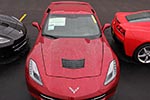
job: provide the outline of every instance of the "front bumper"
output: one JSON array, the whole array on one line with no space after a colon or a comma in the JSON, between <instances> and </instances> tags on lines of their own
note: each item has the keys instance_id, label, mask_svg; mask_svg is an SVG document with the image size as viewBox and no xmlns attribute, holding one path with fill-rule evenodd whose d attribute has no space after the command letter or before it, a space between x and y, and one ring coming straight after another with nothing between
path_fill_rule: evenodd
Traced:
<instances>
[{"instance_id":1,"label":"front bumper","mask_svg":"<svg viewBox=\"0 0 150 100\"><path fill-rule=\"evenodd\" d=\"M114 95L114 94L116 90L116 87L118 86L116 86L112 88L105 93L95 97L89 98L78 98L68 97L68 99L66 100L107 100ZM31 95L38 100L63 100L61 98L57 98L50 96L45 95L39 92L35 92L36 90L35 89L32 88L34 87L29 86L31 87L28 87ZM30 89L32 89L31 91ZM33 89L34 90L35 90L34 92Z\"/></svg>"},{"instance_id":2,"label":"front bumper","mask_svg":"<svg viewBox=\"0 0 150 100\"><path fill-rule=\"evenodd\" d=\"M23 54L29 50L29 46L28 42L29 40L27 36L22 37L20 40L14 42L13 44L6 47L0 48L0 64L4 64L9 63L13 61L19 57L19 56Z\"/></svg>"},{"instance_id":3,"label":"front bumper","mask_svg":"<svg viewBox=\"0 0 150 100\"><path fill-rule=\"evenodd\" d=\"M86 100L84 99L89 100L107 100L114 95L115 92L118 84L118 80L115 81L117 82L113 82L116 84L112 85L114 86L108 89L107 87L107 90L103 90L106 92L102 93L98 94L100 95L95 96L91 95L91 97L87 97L87 99L84 95L84 97L77 97L79 98L71 97L67 97L63 96L65 97L59 96L61 97L57 96L55 95L57 94L52 95L54 94L50 95L47 95L49 91L44 87L38 86L39 85L33 82L30 83L30 80L29 82L27 78L26 80L28 88L29 91L32 96L38 100Z\"/></svg>"},{"instance_id":4,"label":"front bumper","mask_svg":"<svg viewBox=\"0 0 150 100\"><path fill-rule=\"evenodd\" d=\"M85 98L79 99L71 98L71 97L67 99L70 100L86 100L84 99L89 100L105 100L109 99L112 95L114 95L116 88L115 86L114 88L113 88L107 92L101 95L91 98ZM56 98L48 96L47 96L43 94L39 94L41 95L37 98L40 98L37 100L63 100L61 99Z\"/></svg>"}]
</instances>

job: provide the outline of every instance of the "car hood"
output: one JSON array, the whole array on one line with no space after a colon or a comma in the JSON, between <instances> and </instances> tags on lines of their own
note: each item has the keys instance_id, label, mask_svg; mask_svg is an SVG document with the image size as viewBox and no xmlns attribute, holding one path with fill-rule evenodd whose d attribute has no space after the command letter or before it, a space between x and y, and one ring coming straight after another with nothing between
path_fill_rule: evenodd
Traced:
<instances>
[{"instance_id":1,"label":"car hood","mask_svg":"<svg viewBox=\"0 0 150 100\"><path fill-rule=\"evenodd\" d=\"M55 77L74 78L88 77L100 75L101 74L103 53L102 52L102 39L96 39L90 40L82 38L68 38L50 39L44 37L43 40L42 46L43 60L45 65L45 69L46 75ZM75 67L81 64L79 63L75 64L71 62L69 68L64 67L63 64L63 59L71 61L77 61L84 60L84 62L83 67L77 68ZM74 66L73 68L71 67Z\"/></svg>"},{"instance_id":2,"label":"car hood","mask_svg":"<svg viewBox=\"0 0 150 100\"><path fill-rule=\"evenodd\" d=\"M0 49L1 48L14 44L12 43L19 43L17 42L21 40L19 39L24 39L26 33L26 29L24 25L22 25L24 24L20 22L17 18L13 17L12 17L5 15L0 14L0 37L5 38L10 40L10 42L6 43L0 45Z\"/></svg>"}]
</instances>

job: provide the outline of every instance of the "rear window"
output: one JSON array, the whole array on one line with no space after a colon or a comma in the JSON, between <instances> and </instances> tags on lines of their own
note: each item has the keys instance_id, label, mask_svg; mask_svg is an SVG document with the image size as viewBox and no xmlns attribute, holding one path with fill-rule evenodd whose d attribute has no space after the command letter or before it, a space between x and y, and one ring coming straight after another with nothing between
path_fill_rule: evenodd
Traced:
<instances>
[{"instance_id":1,"label":"rear window","mask_svg":"<svg viewBox=\"0 0 150 100\"><path fill-rule=\"evenodd\" d=\"M44 35L48 36L63 37L69 37L73 38L76 37L81 38L79 37L88 38L95 38L100 36L101 34L99 28L99 27L96 20L94 16L90 14L50 14L47 19L44 27L43 34Z\"/></svg>"},{"instance_id":2,"label":"rear window","mask_svg":"<svg viewBox=\"0 0 150 100\"><path fill-rule=\"evenodd\" d=\"M140 12L142 13L133 14L126 16L126 19L130 22L145 22L150 21L150 12Z\"/></svg>"}]
</instances>

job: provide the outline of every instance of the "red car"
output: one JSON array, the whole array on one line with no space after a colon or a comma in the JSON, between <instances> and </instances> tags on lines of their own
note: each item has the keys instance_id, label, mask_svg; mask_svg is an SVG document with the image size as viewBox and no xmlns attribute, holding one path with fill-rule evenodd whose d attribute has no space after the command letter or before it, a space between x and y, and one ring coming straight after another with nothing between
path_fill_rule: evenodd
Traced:
<instances>
[{"instance_id":1,"label":"red car","mask_svg":"<svg viewBox=\"0 0 150 100\"><path fill-rule=\"evenodd\" d=\"M106 100L112 96L115 92L118 83L120 72L118 60L117 58L111 49L105 37L103 32L106 28L110 27L110 24L106 24L102 27L94 9L87 3L83 2L67 1L61 2L52 2L46 10L41 24L40 25L36 22L33 22L33 26L36 26L39 31L38 37L34 46L27 58L25 71L26 75L26 80L29 91L33 97L34 97L38 100L57 100L61 99L66 100L66 99L71 100L91 99L96 100Z\"/></svg>"},{"instance_id":2,"label":"red car","mask_svg":"<svg viewBox=\"0 0 150 100\"><path fill-rule=\"evenodd\" d=\"M141 63L148 64L150 64L150 10L144 10L146 11L130 12L120 12L116 13L116 14L112 22L112 34L115 40L119 40L123 44L125 52L126 55L132 57L137 61Z\"/></svg>"}]
</instances>

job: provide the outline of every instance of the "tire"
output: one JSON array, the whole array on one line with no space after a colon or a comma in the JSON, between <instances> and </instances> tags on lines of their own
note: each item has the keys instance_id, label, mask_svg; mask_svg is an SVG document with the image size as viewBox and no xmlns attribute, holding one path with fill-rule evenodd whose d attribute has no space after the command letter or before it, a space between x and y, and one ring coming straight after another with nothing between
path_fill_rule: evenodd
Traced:
<instances>
[{"instance_id":1,"label":"tire","mask_svg":"<svg viewBox=\"0 0 150 100\"><path fill-rule=\"evenodd\" d=\"M30 95L31 100L37 100L37 99Z\"/></svg>"},{"instance_id":2,"label":"tire","mask_svg":"<svg viewBox=\"0 0 150 100\"><path fill-rule=\"evenodd\" d=\"M113 96L112 96L107 100L117 100L118 93L118 89L116 89L115 94L114 92Z\"/></svg>"},{"instance_id":3,"label":"tire","mask_svg":"<svg viewBox=\"0 0 150 100\"><path fill-rule=\"evenodd\" d=\"M114 95L107 100L116 100L117 96L116 98L116 95Z\"/></svg>"},{"instance_id":4,"label":"tire","mask_svg":"<svg viewBox=\"0 0 150 100\"><path fill-rule=\"evenodd\" d=\"M134 55L133 56L136 61L143 64L150 64L150 44L146 43L148 44L144 44L138 47L135 51Z\"/></svg>"}]
</instances>

